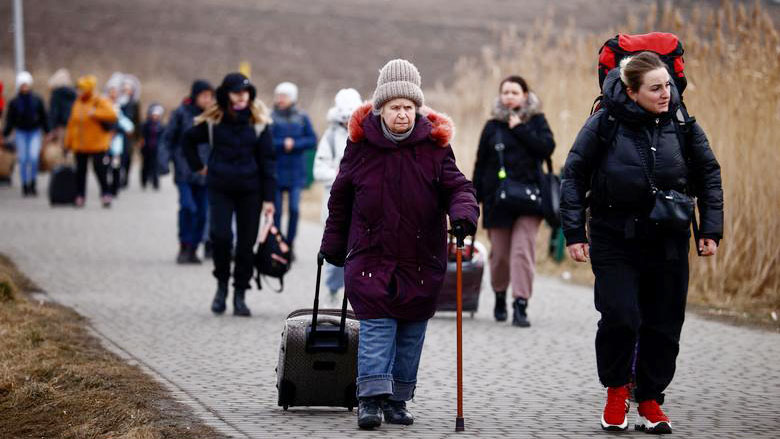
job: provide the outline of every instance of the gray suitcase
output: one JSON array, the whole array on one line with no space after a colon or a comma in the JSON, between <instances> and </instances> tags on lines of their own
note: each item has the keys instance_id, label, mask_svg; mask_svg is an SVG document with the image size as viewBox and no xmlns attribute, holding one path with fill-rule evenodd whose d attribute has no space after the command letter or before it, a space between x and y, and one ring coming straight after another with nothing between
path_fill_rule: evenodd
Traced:
<instances>
[{"instance_id":1,"label":"gray suitcase","mask_svg":"<svg viewBox=\"0 0 780 439\"><path fill-rule=\"evenodd\" d=\"M347 310L347 299L345 294L341 309L319 309L319 292L323 258L318 256L317 282L313 309L302 309L292 312L286 319L282 337L277 368L278 405L286 410L293 406L314 406L347 407L350 411L357 406L356 392L357 358L359 323L354 314Z\"/></svg>"}]
</instances>

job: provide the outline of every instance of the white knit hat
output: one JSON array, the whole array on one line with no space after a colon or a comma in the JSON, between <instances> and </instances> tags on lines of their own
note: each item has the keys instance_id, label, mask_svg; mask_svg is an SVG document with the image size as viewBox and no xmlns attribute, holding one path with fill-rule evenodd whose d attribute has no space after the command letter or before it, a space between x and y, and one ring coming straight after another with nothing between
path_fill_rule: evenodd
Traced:
<instances>
[{"instance_id":1,"label":"white knit hat","mask_svg":"<svg viewBox=\"0 0 780 439\"><path fill-rule=\"evenodd\" d=\"M17 90L23 85L27 85L31 87L33 84L33 78L31 74L27 71L22 71L17 74L15 83Z\"/></svg>"},{"instance_id":2,"label":"white knit hat","mask_svg":"<svg viewBox=\"0 0 780 439\"><path fill-rule=\"evenodd\" d=\"M297 102L298 96L298 87L294 83L288 82L282 82L276 86L274 93L277 95L282 94L287 95L293 102Z\"/></svg>"},{"instance_id":3,"label":"white knit hat","mask_svg":"<svg viewBox=\"0 0 780 439\"><path fill-rule=\"evenodd\" d=\"M411 100L416 104L418 108L424 106L424 97L421 88L421 77L417 68L409 61L402 59L394 59L385 64L380 71L373 97L373 103L374 109L379 109L387 102L396 98L405 98Z\"/></svg>"}]
</instances>

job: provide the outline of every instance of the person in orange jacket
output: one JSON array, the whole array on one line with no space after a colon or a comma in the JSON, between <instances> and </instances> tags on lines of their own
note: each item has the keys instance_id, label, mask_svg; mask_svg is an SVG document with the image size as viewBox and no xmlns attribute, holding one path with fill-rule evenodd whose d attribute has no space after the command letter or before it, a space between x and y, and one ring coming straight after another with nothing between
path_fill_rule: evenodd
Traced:
<instances>
[{"instance_id":1,"label":"person in orange jacket","mask_svg":"<svg viewBox=\"0 0 780 439\"><path fill-rule=\"evenodd\" d=\"M88 74L77 81L79 96L73 106L66 129L65 140L65 147L75 153L77 168L77 192L76 205L81 208L85 202L87 165L90 158L99 183L101 194L101 201L104 207L110 207L112 198L106 177L106 152L109 148L112 135L112 127L117 121L117 114L110 102L96 93L97 81L96 77Z\"/></svg>"}]
</instances>

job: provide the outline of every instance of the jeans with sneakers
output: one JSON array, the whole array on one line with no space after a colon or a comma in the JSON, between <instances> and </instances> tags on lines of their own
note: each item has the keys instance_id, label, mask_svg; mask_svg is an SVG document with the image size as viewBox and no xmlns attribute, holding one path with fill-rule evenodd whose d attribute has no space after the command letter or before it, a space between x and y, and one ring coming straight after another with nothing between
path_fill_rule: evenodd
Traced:
<instances>
[{"instance_id":1,"label":"jeans with sneakers","mask_svg":"<svg viewBox=\"0 0 780 439\"><path fill-rule=\"evenodd\" d=\"M428 321L402 321L390 318L360 320L359 336L357 392L359 398L382 396L388 396L395 401L410 401L414 395L417 374Z\"/></svg>"},{"instance_id":2,"label":"jeans with sneakers","mask_svg":"<svg viewBox=\"0 0 780 439\"><path fill-rule=\"evenodd\" d=\"M33 183L36 179L38 168L38 164L42 141L41 129L29 130L16 129L15 136L19 165L20 163L20 173L22 184L28 184Z\"/></svg>"}]
</instances>

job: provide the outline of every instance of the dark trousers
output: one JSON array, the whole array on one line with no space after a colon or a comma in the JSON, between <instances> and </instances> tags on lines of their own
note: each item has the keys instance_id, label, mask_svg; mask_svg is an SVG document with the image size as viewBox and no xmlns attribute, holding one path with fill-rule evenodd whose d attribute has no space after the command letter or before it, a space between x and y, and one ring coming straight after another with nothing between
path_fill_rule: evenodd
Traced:
<instances>
[{"instance_id":1,"label":"dark trousers","mask_svg":"<svg viewBox=\"0 0 780 439\"><path fill-rule=\"evenodd\" d=\"M303 188L298 186L291 187L286 187L278 188L275 195L275 209L274 222L281 231L282 202L283 193L288 192L288 211L289 215L288 220L288 225L286 233L287 240L292 246L296 236L299 217L299 208L301 193Z\"/></svg>"},{"instance_id":2,"label":"dark trousers","mask_svg":"<svg viewBox=\"0 0 780 439\"><path fill-rule=\"evenodd\" d=\"M151 183L154 189L159 189L159 169L157 157L157 149L143 152L143 160L141 172L141 184L144 189L148 183Z\"/></svg>"},{"instance_id":3,"label":"dark trousers","mask_svg":"<svg viewBox=\"0 0 780 439\"><path fill-rule=\"evenodd\" d=\"M132 162L133 146L134 142L129 138L125 135L125 146L122 153L120 161L120 168L118 181L121 188L127 188L129 181L130 170Z\"/></svg>"},{"instance_id":4,"label":"dark trousers","mask_svg":"<svg viewBox=\"0 0 780 439\"><path fill-rule=\"evenodd\" d=\"M86 178L88 163L90 159L100 187L101 197L110 193L106 177L106 153L75 153L76 163L76 172L77 192L79 197L84 197L86 193Z\"/></svg>"},{"instance_id":5,"label":"dark trousers","mask_svg":"<svg viewBox=\"0 0 780 439\"><path fill-rule=\"evenodd\" d=\"M688 260L689 238L685 236L670 236L654 231L643 233L633 238L626 238L624 232L593 226L590 233L591 241L590 254L595 280L595 307L601 314L596 337L597 367L601 383L608 387L622 386L630 382L635 371L635 395L638 402L654 399L663 404L663 392L674 376L681 330L685 315L689 273Z\"/></svg>"},{"instance_id":6,"label":"dark trousers","mask_svg":"<svg viewBox=\"0 0 780 439\"><path fill-rule=\"evenodd\" d=\"M236 219L236 236L235 265L233 273L234 285L235 289L248 289L253 272L253 247L257 239L261 212L262 199L260 191L246 192L229 192L208 188L208 198L210 213L210 235L213 246L214 275L220 283L226 283L230 280L231 258L231 250L233 239L231 226L234 214Z\"/></svg>"}]
</instances>

